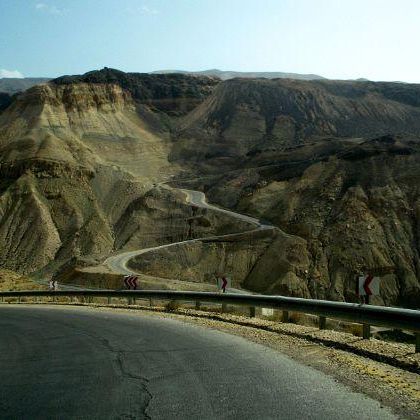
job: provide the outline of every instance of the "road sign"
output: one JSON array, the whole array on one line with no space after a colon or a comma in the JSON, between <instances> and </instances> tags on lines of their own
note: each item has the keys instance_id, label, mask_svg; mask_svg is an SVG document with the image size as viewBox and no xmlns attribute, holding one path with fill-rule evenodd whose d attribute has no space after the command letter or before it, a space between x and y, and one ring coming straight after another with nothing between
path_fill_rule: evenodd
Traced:
<instances>
[{"instance_id":1,"label":"road sign","mask_svg":"<svg viewBox=\"0 0 420 420\"><path fill-rule=\"evenodd\" d=\"M368 275L363 275L358 278L358 295L360 296L364 296L379 295L379 291L380 279L379 277L374 277L370 274L366 274Z\"/></svg>"},{"instance_id":2,"label":"road sign","mask_svg":"<svg viewBox=\"0 0 420 420\"><path fill-rule=\"evenodd\" d=\"M226 276L219 276L221 277L217 277L217 285L219 290L220 290L224 293L226 292L228 288L231 288L231 278Z\"/></svg>"},{"instance_id":3,"label":"road sign","mask_svg":"<svg viewBox=\"0 0 420 420\"><path fill-rule=\"evenodd\" d=\"M137 288L137 283L138 277L136 276L131 275L128 275L124 276L124 284L128 290L136 290Z\"/></svg>"}]
</instances>

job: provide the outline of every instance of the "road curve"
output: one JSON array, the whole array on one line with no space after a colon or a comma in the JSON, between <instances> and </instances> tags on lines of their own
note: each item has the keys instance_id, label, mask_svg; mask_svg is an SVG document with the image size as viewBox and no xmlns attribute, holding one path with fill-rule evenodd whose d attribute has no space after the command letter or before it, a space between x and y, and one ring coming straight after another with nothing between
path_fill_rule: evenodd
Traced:
<instances>
[{"instance_id":1,"label":"road curve","mask_svg":"<svg viewBox=\"0 0 420 420\"><path fill-rule=\"evenodd\" d=\"M171 243L133 251L124 252L107 258L104 262L112 271L124 274L138 274L126 266L130 259L136 256L149 252L170 247L175 245L192 243L206 239L220 239L234 236L236 234L229 234L200 238ZM239 220L255 225L255 228L249 231L260 230L273 229L272 225L261 223L258 219L245 215L231 211L209 204L206 200L205 194L199 191L180 189L185 195L187 203L198 207L205 208L222 213L227 214ZM244 233L242 232L237 234L240 235Z\"/></svg>"},{"instance_id":2,"label":"road curve","mask_svg":"<svg viewBox=\"0 0 420 420\"><path fill-rule=\"evenodd\" d=\"M372 399L352 391L326 375L303 365L271 349L225 333L168 319L104 310L48 306L0 305L0 412L2 418L19 418L42 419L50 418L107 419L240 419L247 418L270 419L278 418L291 419L396 419L391 412Z\"/></svg>"}]
</instances>

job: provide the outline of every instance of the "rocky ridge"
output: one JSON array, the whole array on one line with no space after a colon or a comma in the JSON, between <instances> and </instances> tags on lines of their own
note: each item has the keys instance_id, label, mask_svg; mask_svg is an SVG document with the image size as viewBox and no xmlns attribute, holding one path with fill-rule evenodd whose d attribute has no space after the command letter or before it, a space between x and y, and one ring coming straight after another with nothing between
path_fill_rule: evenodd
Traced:
<instances>
[{"instance_id":1,"label":"rocky ridge","mask_svg":"<svg viewBox=\"0 0 420 420\"><path fill-rule=\"evenodd\" d=\"M109 69L80 76L64 77L44 85L34 87L17 97L0 112L0 265L24 273L40 270L54 274L65 263L83 258L96 263L117 250L138 248L216 232L238 231L239 226L215 215L194 216L194 208L185 204L181 195L161 182L205 191L209 199L226 207L267 220L280 229L273 237L247 239L246 243L202 244L193 249L157 255L136 262L150 274L170 275L170 266L179 274L188 265L192 275L204 282L223 257L242 286L259 292L355 301L355 280L359 272L370 269L381 269L383 278L382 292L376 303L417 307L420 301L419 268L419 190L420 86L394 83L233 79L225 82L212 78L183 75L155 75L127 74ZM155 263L157 257L165 259L165 272Z\"/></svg>"}]
</instances>

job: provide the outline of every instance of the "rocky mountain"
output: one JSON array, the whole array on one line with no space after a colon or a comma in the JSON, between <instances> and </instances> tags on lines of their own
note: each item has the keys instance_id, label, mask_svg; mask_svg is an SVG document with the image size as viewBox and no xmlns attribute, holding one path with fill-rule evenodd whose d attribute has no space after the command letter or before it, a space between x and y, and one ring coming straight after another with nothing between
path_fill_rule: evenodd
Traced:
<instances>
[{"instance_id":1,"label":"rocky mountain","mask_svg":"<svg viewBox=\"0 0 420 420\"><path fill-rule=\"evenodd\" d=\"M420 85L412 85L393 83L328 81L264 80L251 80L235 79L219 84L212 95L183 119L179 125L172 154L177 159L199 162L200 167L214 165L218 171L221 164L228 168L244 165L244 160L253 156L315 141L324 137L352 138L370 138L388 134L403 133L420 134Z\"/></svg>"},{"instance_id":2,"label":"rocky mountain","mask_svg":"<svg viewBox=\"0 0 420 420\"><path fill-rule=\"evenodd\" d=\"M161 241L179 240L203 233L201 223L189 221L194 210L183 204L182 195L156 185L180 171L177 165L168 161L171 141L167 114L181 112L188 97L196 104L207 94L201 80L190 78L190 85L184 87L185 95L158 80L150 89L157 93L156 103L151 104L152 98L138 98L129 90L120 88L119 84L75 81L71 83L61 80L33 87L17 97L0 115L0 266L24 273L43 270L51 273L68 260L77 257L94 260L125 246L151 245ZM223 222L207 222L205 230L207 234L214 233ZM147 83L148 76L139 76L139 83ZM214 82L209 78L209 90Z\"/></svg>"},{"instance_id":3,"label":"rocky mountain","mask_svg":"<svg viewBox=\"0 0 420 420\"><path fill-rule=\"evenodd\" d=\"M208 282L213 272L222 270L234 273L234 284L259 292L352 301L358 301L355 292L356 276L369 269L382 276L382 291L375 303L420 307L420 204L419 183L420 121L420 85L388 83L276 79L234 79L221 82L219 78L178 74L149 75L105 69L80 76L68 76L34 87L5 104L0 112L0 267L24 273L56 273L66 269L66 277L73 266L97 265L116 250L129 250L196 237L250 230L231 218L186 204L178 185L205 191L210 201L270 222L275 228L265 234L246 232L229 240L200 242L193 247L176 246L132 261L147 274L170 278L171 273L181 280Z\"/></svg>"},{"instance_id":4,"label":"rocky mountain","mask_svg":"<svg viewBox=\"0 0 420 420\"><path fill-rule=\"evenodd\" d=\"M47 82L51 79L47 78L0 78L0 93L6 93L12 95L26 90L33 86Z\"/></svg>"},{"instance_id":5,"label":"rocky mountain","mask_svg":"<svg viewBox=\"0 0 420 420\"><path fill-rule=\"evenodd\" d=\"M215 69L208 69L210 70L198 71L168 70L155 71L151 74L184 74L196 76L208 76L220 78L222 80L226 80L236 78L249 78L253 79L258 78L264 78L271 79L284 78L302 80L316 80L325 79L324 77L313 74L304 74L281 72L248 72L230 71L226 71Z\"/></svg>"}]
</instances>

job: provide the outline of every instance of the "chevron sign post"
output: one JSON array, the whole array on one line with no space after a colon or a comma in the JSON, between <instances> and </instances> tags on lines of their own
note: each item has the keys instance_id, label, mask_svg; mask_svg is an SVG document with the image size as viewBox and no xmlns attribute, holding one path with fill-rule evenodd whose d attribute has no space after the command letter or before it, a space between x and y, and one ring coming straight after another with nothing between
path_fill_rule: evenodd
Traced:
<instances>
[{"instance_id":1,"label":"chevron sign post","mask_svg":"<svg viewBox=\"0 0 420 420\"><path fill-rule=\"evenodd\" d=\"M358 292L359 296L366 296L379 295L380 278L378 277L374 277L370 274L366 274L368 275L363 275L358 278Z\"/></svg>"},{"instance_id":2,"label":"chevron sign post","mask_svg":"<svg viewBox=\"0 0 420 420\"><path fill-rule=\"evenodd\" d=\"M137 282L138 278L137 276L129 275L125 275L123 279L125 287L129 290L136 290L137 288Z\"/></svg>"},{"instance_id":3,"label":"chevron sign post","mask_svg":"<svg viewBox=\"0 0 420 420\"><path fill-rule=\"evenodd\" d=\"M226 293L227 289L230 288L231 288L231 277L223 276L224 275L217 277L217 284L218 288L222 293Z\"/></svg>"},{"instance_id":4,"label":"chevron sign post","mask_svg":"<svg viewBox=\"0 0 420 420\"><path fill-rule=\"evenodd\" d=\"M364 274L358 277L358 289L357 291L359 296L364 296L364 300L367 305L370 303L370 296L375 295L379 295L379 291L380 279L379 277L375 277L371 274ZM366 324L363 324L363 331L362 335L364 339L369 339L371 335L370 325Z\"/></svg>"}]
</instances>

